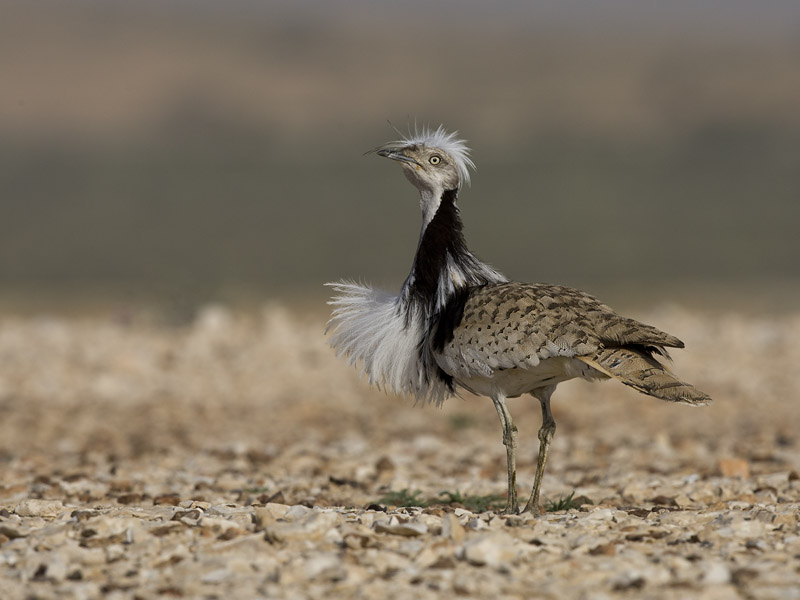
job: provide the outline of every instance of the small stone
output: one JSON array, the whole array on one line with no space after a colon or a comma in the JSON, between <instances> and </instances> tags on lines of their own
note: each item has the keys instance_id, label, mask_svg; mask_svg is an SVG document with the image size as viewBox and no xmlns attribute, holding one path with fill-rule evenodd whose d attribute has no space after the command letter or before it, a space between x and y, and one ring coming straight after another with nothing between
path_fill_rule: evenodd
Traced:
<instances>
[{"instance_id":1,"label":"small stone","mask_svg":"<svg viewBox=\"0 0 800 600\"><path fill-rule=\"evenodd\" d=\"M277 520L271 511L267 510L266 507L256 507L253 512L251 517L256 531L261 531L267 526L276 522Z\"/></svg>"},{"instance_id":2,"label":"small stone","mask_svg":"<svg viewBox=\"0 0 800 600\"><path fill-rule=\"evenodd\" d=\"M750 469L749 464L746 460L740 459L730 458L728 459L721 459L718 464L719 471L723 477L738 477L746 480L750 475Z\"/></svg>"},{"instance_id":3,"label":"small stone","mask_svg":"<svg viewBox=\"0 0 800 600\"><path fill-rule=\"evenodd\" d=\"M331 528L335 526L338 520L338 514L331 512L312 511L309 508L310 513L304 518L295 522L278 522L268 526L265 529L265 536L267 540L284 542L303 539L312 540L316 540L322 538Z\"/></svg>"},{"instance_id":4,"label":"small stone","mask_svg":"<svg viewBox=\"0 0 800 600\"><path fill-rule=\"evenodd\" d=\"M641 590L646 584L646 579L637 572L635 571L625 571L610 581L612 591L624 592Z\"/></svg>"},{"instance_id":5,"label":"small stone","mask_svg":"<svg viewBox=\"0 0 800 600\"><path fill-rule=\"evenodd\" d=\"M629 484L622 489L621 494L626 501L633 504L640 504L645 501L645 498L650 494L651 490L639 482L634 482Z\"/></svg>"},{"instance_id":6,"label":"small stone","mask_svg":"<svg viewBox=\"0 0 800 600\"><path fill-rule=\"evenodd\" d=\"M446 569L448 570L456 568L456 562L452 556L448 556L444 557L441 557L435 562L428 566L431 569Z\"/></svg>"},{"instance_id":7,"label":"small stone","mask_svg":"<svg viewBox=\"0 0 800 600\"><path fill-rule=\"evenodd\" d=\"M754 513L753 519L754 520L768 524L773 522L775 515L773 512L766 510L760 510Z\"/></svg>"},{"instance_id":8,"label":"small stone","mask_svg":"<svg viewBox=\"0 0 800 600\"><path fill-rule=\"evenodd\" d=\"M289 506L282 516L277 518L282 518L287 521L296 521L306 517L313 512L312 509L302 505L294 505L290 507ZM270 507L270 504L266 505Z\"/></svg>"},{"instance_id":9,"label":"small stone","mask_svg":"<svg viewBox=\"0 0 800 600\"><path fill-rule=\"evenodd\" d=\"M207 515L214 517L228 517L236 511L235 507L230 506L222 504L213 504L205 510Z\"/></svg>"},{"instance_id":10,"label":"small stone","mask_svg":"<svg viewBox=\"0 0 800 600\"><path fill-rule=\"evenodd\" d=\"M97 516L101 513L96 510L75 510L69 515L77 522L83 522L88 520L93 517Z\"/></svg>"},{"instance_id":11,"label":"small stone","mask_svg":"<svg viewBox=\"0 0 800 600\"><path fill-rule=\"evenodd\" d=\"M142 493L127 493L121 495L117 497L117 502L124 505L137 504L141 503L144 497Z\"/></svg>"},{"instance_id":12,"label":"small stone","mask_svg":"<svg viewBox=\"0 0 800 600\"><path fill-rule=\"evenodd\" d=\"M443 559L449 559L453 562L454 547L453 543L449 540L438 538L424 546L414 559L414 563L421 568L430 568L435 564L439 563Z\"/></svg>"},{"instance_id":13,"label":"small stone","mask_svg":"<svg viewBox=\"0 0 800 600\"><path fill-rule=\"evenodd\" d=\"M616 544L613 543L601 544L594 547L589 550L589 554L593 556L615 556L616 552Z\"/></svg>"},{"instance_id":14,"label":"small stone","mask_svg":"<svg viewBox=\"0 0 800 600\"><path fill-rule=\"evenodd\" d=\"M753 503L771 504L777 502L777 494L775 488L766 488L757 491L754 495L754 499Z\"/></svg>"},{"instance_id":15,"label":"small stone","mask_svg":"<svg viewBox=\"0 0 800 600\"><path fill-rule=\"evenodd\" d=\"M197 521L203 516L203 510L197 508L185 510L181 509L176 510L171 519L173 521L178 521L191 526L196 525Z\"/></svg>"},{"instance_id":16,"label":"small stone","mask_svg":"<svg viewBox=\"0 0 800 600\"><path fill-rule=\"evenodd\" d=\"M334 554L322 554L313 557L305 561L303 565L305 577L309 580L338 580L343 579L346 574L341 561L340 557Z\"/></svg>"},{"instance_id":17,"label":"small stone","mask_svg":"<svg viewBox=\"0 0 800 600\"><path fill-rule=\"evenodd\" d=\"M155 505L162 505L177 506L180 501L180 496L177 494L166 494L154 498L153 503Z\"/></svg>"},{"instance_id":18,"label":"small stone","mask_svg":"<svg viewBox=\"0 0 800 600\"><path fill-rule=\"evenodd\" d=\"M487 565L494 568L501 569L508 568L516 558L518 553L515 547L515 540L507 534L498 532L480 535L467 541L463 547L463 558L473 565Z\"/></svg>"},{"instance_id":19,"label":"small stone","mask_svg":"<svg viewBox=\"0 0 800 600\"><path fill-rule=\"evenodd\" d=\"M383 513L378 513L374 511L367 511L359 516L359 519L362 524L367 527L372 527L375 521L378 516L383 517Z\"/></svg>"},{"instance_id":20,"label":"small stone","mask_svg":"<svg viewBox=\"0 0 800 600\"><path fill-rule=\"evenodd\" d=\"M259 510L263 511L269 515L275 520L285 518L286 515L290 508L288 505L273 502L269 502L263 507L258 507ZM292 520L290 518L285 520Z\"/></svg>"},{"instance_id":21,"label":"small stone","mask_svg":"<svg viewBox=\"0 0 800 600\"><path fill-rule=\"evenodd\" d=\"M646 500L646 501L658 506L663 506L674 507L678 506L675 498L670 496L662 495L658 495L654 497Z\"/></svg>"},{"instance_id":22,"label":"small stone","mask_svg":"<svg viewBox=\"0 0 800 600\"><path fill-rule=\"evenodd\" d=\"M705 567L703 577L703 582L708 585L717 585L729 583L731 579L731 574L729 568L723 563L719 561L713 561Z\"/></svg>"},{"instance_id":23,"label":"small stone","mask_svg":"<svg viewBox=\"0 0 800 600\"><path fill-rule=\"evenodd\" d=\"M326 542L330 544L341 545L344 541L342 534L334 527L332 527L324 534L323 539Z\"/></svg>"},{"instance_id":24,"label":"small stone","mask_svg":"<svg viewBox=\"0 0 800 600\"><path fill-rule=\"evenodd\" d=\"M457 544L461 544L466 534L465 530L454 513L447 513L442 520L442 529L441 536L451 540Z\"/></svg>"},{"instance_id":25,"label":"small stone","mask_svg":"<svg viewBox=\"0 0 800 600\"><path fill-rule=\"evenodd\" d=\"M385 456L383 456L377 461L375 465L375 469L379 472L392 471L395 469L395 465L391 459Z\"/></svg>"},{"instance_id":26,"label":"small stone","mask_svg":"<svg viewBox=\"0 0 800 600\"><path fill-rule=\"evenodd\" d=\"M757 550L766 551L768 548L767 544L762 540L754 539L750 539L745 543L745 547L750 550L757 549Z\"/></svg>"},{"instance_id":27,"label":"small stone","mask_svg":"<svg viewBox=\"0 0 800 600\"><path fill-rule=\"evenodd\" d=\"M168 565L173 565L181 562L191 557L192 553L184 544L179 544L176 546L170 546L163 549L157 557L154 557L154 565L161 567Z\"/></svg>"},{"instance_id":28,"label":"small stone","mask_svg":"<svg viewBox=\"0 0 800 600\"><path fill-rule=\"evenodd\" d=\"M238 517L244 514L249 516L252 510L248 507L221 504L219 505L212 505L207 511L208 516L220 516L230 518Z\"/></svg>"},{"instance_id":29,"label":"small stone","mask_svg":"<svg viewBox=\"0 0 800 600\"><path fill-rule=\"evenodd\" d=\"M64 508L62 502L57 500L50 500L28 499L19 503L15 509L15 513L20 516L27 517L35 516L42 517L56 517Z\"/></svg>"},{"instance_id":30,"label":"small stone","mask_svg":"<svg viewBox=\"0 0 800 600\"><path fill-rule=\"evenodd\" d=\"M204 516L198 522L198 526L204 529L206 529L218 534L228 534L232 531L236 533L242 533L242 531L237 524L229 520L222 518L215 518Z\"/></svg>"},{"instance_id":31,"label":"small stone","mask_svg":"<svg viewBox=\"0 0 800 600\"><path fill-rule=\"evenodd\" d=\"M213 584L218 584L232 578L235 575L229 569L225 568L221 568L209 572L205 574L202 578L202 583Z\"/></svg>"},{"instance_id":32,"label":"small stone","mask_svg":"<svg viewBox=\"0 0 800 600\"><path fill-rule=\"evenodd\" d=\"M750 538L757 538L765 534L767 528L764 522L755 520L749 520L742 518L734 520L729 526L730 529L735 537Z\"/></svg>"},{"instance_id":33,"label":"small stone","mask_svg":"<svg viewBox=\"0 0 800 600\"><path fill-rule=\"evenodd\" d=\"M428 507L423 510L424 514L432 515L441 518L447 513L441 507Z\"/></svg>"},{"instance_id":34,"label":"small stone","mask_svg":"<svg viewBox=\"0 0 800 600\"><path fill-rule=\"evenodd\" d=\"M374 527L375 531L378 533L386 533L396 535L411 537L422 535L428 532L428 528L424 523L418 522L399 523L395 524L382 522L377 522Z\"/></svg>"},{"instance_id":35,"label":"small stone","mask_svg":"<svg viewBox=\"0 0 800 600\"><path fill-rule=\"evenodd\" d=\"M216 478L214 484L219 488L225 490L231 490L240 489L246 486L246 480L241 476L226 471Z\"/></svg>"},{"instance_id":36,"label":"small stone","mask_svg":"<svg viewBox=\"0 0 800 600\"><path fill-rule=\"evenodd\" d=\"M39 563L37 568L32 577L33 580L39 580L60 581L66 579L68 567L62 556L54 552L46 552L41 555L37 561Z\"/></svg>"},{"instance_id":37,"label":"small stone","mask_svg":"<svg viewBox=\"0 0 800 600\"><path fill-rule=\"evenodd\" d=\"M285 505L285 498L282 490L278 490L278 491L271 494L263 494L259 497L259 501L266 504L273 503L278 504Z\"/></svg>"},{"instance_id":38,"label":"small stone","mask_svg":"<svg viewBox=\"0 0 800 600\"><path fill-rule=\"evenodd\" d=\"M3 522L5 523L0 523L0 535L4 536L8 539L15 539L24 537L28 535L31 530L20 523L16 524Z\"/></svg>"},{"instance_id":39,"label":"small stone","mask_svg":"<svg viewBox=\"0 0 800 600\"><path fill-rule=\"evenodd\" d=\"M343 526L340 534L342 535L344 544L351 549L358 549L373 545L374 533L372 529L363 525L355 523L348 523Z\"/></svg>"},{"instance_id":40,"label":"small stone","mask_svg":"<svg viewBox=\"0 0 800 600\"><path fill-rule=\"evenodd\" d=\"M65 560L68 564L82 566L82 567L104 565L108 560L108 555L105 551L105 548L86 548L76 544L65 544L60 548Z\"/></svg>"},{"instance_id":41,"label":"small stone","mask_svg":"<svg viewBox=\"0 0 800 600\"><path fill-rule=\"evenodd\" d=\"M595 508L588 513L584 519L589 522L601 522L610 521L614 518L616 510L609 508Z\"/></svg>"},{"instance_id":42,"label":"small stone","mask_svg":"<svg viewBox=\"0 0 800 600\"><path fill-rule=\"evenodd\" d=\"M112 492L116 492L120 493L131 492L134 488L135 485L133 481L126 479L117 479L110 482L110 488Z\"/></svg>"},{"instance_id":43,"label":"small stone","mask_svg":"<svg viewBox=\"0 0 800 600\"><path fill-rule=\"evenodd\" d=\"M181 522L175 521L167 521L148 528L148 532L155 537L162 537L181 530L185 527Z\"/></svg>"},{"instance_id":44,"label":"small stone","mask_svg":"<svg viewBox=\"0 0 800 600\"><path fill-rule=\"evenodd\" d=\"M470 519L469 519L466 525L467 529L474 531L485 529L488 527L487 523L479 518L475 517Z\"/></svg>"},{"instance_id":45,"label":"small stone","mask_svg":"<svg viewBox=\"0 0 800 600\"><path fill-rule=\"evenodd\" d=\"M134 530L142 527L142 520L131 517L101 515L84 522L80 532L81 544L87 547L107 546L112 543L129 543L133 540Z\"/></svg>"},{"instance_id":46,"label":"small stone","mask_svg":"<svg viewBox=\"0 0 800 600\"><path fill-rule=\"evenodd\" d=\"M415 522L424 524L428 529L428 531L434 535L438 535L441 531L442 527L442 518L436 515L423 513L419 515L415 518Z\"/></svg>"},{"instance_id":47,"label":"small stone","mask_svg":"<svg viewBox=\"0 0 800 600\"><path fill-rule=\"evenodd\" d=\"M120 544L110 544L104 549L107 562L112 563L124 558L125 554L125 547Z\"/></svg>"},{"instance_id":48,"label":"small stone","mask_svg":"<svg viewBox=\"0 0 800 600\"><path fill-rule=\"evenodd\" d=\"M768 488L779 489L784 487L790 480L791 471L781 471L763 475L758 478L758 484L760 488Z\"/></svg>"}]
</instances>

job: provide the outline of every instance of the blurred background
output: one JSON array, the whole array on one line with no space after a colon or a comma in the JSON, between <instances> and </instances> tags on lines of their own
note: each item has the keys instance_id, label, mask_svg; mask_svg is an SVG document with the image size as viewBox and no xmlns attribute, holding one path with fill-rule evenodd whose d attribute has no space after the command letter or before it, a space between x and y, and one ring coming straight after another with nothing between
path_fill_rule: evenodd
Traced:
<instances>
[{"instance_id":1,"label":"blurred background","mask_svg":"<svg viewBox=\"0 0 800 600\"><path fill-rule=\"evenodd\" d=\"M779 581L796 597L798 574L788 569L800 492L800 309L800 2L796 0L603 0L439 0L21 0L0 4L0 522L25 498L61 500L67 510L129 504L147 510L159 497L246 505L257 502L365 507L392 491L421 490L423 498L440 498L445 489L483 496L505 493L505 454L493 403L465 394L436 411L373 389L327 345L327 281L350 277L398 291L410 268L420 228L418 198L396 164L366 152L419 124L457 129L473 148L477 171L459 198L472 251L513 279L569 284L594 293L618 310L678 336L688 348L675 354L675 371L716 400L711 407L695 410L649 400L623 385L560 384L553 409L558 426L543 490L545 500L581 495L614 507L668 502L719 516L720 501L742 516L744 505L778 507L793 520L770 524L759 507L748 514L776 535L716 544L699 563L696 543L676 547L677 559L703 573L727 569L729 596L765 597ZM58 549L37 534L10 540L0 532L8 556L0 582L19 581L20 597L82 597L92 579L108 572L103 591L139 588L138 597L201 596L190 587L218 568L200 560L144 562L139 558L168 547L138 536L121 561L71 571L78 540L72 533ZM541 410L529 397L509 401L519 433L518 469L521 494L533 484ZM673 597L690 582L676 570L669 580L647 581L649 597ZM396 571L392 559L385 585L411 580L414 598L425 580ZM608 597L642 587L613 578ZM205 596L252 597L252 592L223 593L213 580ZM628 545L615 554L621 572L630 573Z\"/></svg>"},{"instance_id":2,"label":"blurred background","mask_svg":"<svg viewBox=\"0 0 800 600\"><path fill-rule=\"evenodd\" d=\"M151 303L188 316L206 302L242 303L280 297L322 305L325 281L351 276L396 290L410 267L420 224L415 194L395 165L363 153L417 124L444 125L469 140L478 169L461 199L468 241L477 254L515 279L573 284L602 295L612 304L633 304L663 297L689 304L715 302L737 308L780 310L796 306L800 284L800 5L795 0L636 2L632 0L504 1L381 2L157 0L0 1L0 304L14 310Z\"/></svg>"}]
</instances>

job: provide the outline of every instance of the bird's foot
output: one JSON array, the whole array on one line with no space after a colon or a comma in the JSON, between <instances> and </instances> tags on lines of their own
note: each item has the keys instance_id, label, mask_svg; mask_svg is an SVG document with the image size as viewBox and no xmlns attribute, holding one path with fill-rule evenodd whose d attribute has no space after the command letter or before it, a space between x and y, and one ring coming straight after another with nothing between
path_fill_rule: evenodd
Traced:
<instances>
[{"instance_id":1,"label":"bird's foot","mask_svg":"<svg viewBox=\"0 0 800 600\"><path fill-rule=\"evenodd\" d=\"M502 515L516 515L520 514L518 502L509 500L506 505L504 509L499 513Z\"/></svg>"},{"instance_id":2,"label":"bird's foot","mask_svg":"<svg viewBox=\"0 0 800 600\"><path fill-rule=\"evenodd\" d=\"M538 517L544 514L541 507L538 503L534 505L529 501L523 509L522 513L530 512L534 517Z\"/></svg>"}]
</instances>

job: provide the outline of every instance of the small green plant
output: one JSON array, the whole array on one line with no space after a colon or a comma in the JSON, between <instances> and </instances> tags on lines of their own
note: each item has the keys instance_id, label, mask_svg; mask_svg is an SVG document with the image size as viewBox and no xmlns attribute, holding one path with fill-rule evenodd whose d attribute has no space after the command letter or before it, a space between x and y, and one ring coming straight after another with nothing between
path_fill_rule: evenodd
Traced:
<instances>
[{"instance_id":1,"label":"small green plant","mask_svg":"<svg viewBox=\"0 0 800 600\"><path fill-rule=\"evenodd\" d=\"M574 498L575 490L568 495L560 497L558 500L545 503L544 507L546 512L553 512L566 511L572 509L578 509L582 504L586 503L586 498L582 496L578 498Z\"/></svg>"},{"instance_id":2,"label":"small green plant","mask_svg":"<svg viewBox=\"0 0 800 600\"><path fill-rule=\"evenodd\" d=\"M496 495L489 495L479 496L477 495L465 496L458 490L454 492L448 491L444 491L439 494L441 498L440 502L447 505L458 504L470 511L476 513L486 512L488 510L499 510L503 508L505 504L505 500L500 496Z\"/></svg>"},{"instance_id":3,"label":"small green plant","mask_svg":"<svg viewBox=\"0 0 800 600\"><path fill-rule=\"evenodd\" d=\"M391 491L378 500L378 504L400 507L423 507L428 506L429 502L420 497L422 491L418 490L411 491L406 488L399 491Z\"/></svg>"},{"instance_id":4,"label":"small green plant","mask_svg":"<svg viewBox=\"0 0 800 600\"><path fill-rule=\"evenodd\" d=\"M270 491L273 488L265 486L263 487L244 488L242 491L249 494L263 494Z\"/></svg>"}]
</instances>

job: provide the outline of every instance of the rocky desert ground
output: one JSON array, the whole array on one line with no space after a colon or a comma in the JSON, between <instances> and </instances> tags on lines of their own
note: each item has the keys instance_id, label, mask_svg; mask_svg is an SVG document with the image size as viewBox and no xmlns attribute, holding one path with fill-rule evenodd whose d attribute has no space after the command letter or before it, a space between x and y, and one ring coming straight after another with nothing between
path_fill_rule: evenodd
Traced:
<instances>
[{"instance_id":1,"label":"rocky desert ground","mask_svg":"<svg viewBox=\"0 0 800 600\"><path fill-rule=\"evenodd\" d=\"M498 500L505 492L505 455L496 414L489 400L465 395L436 410L371 389L325 345L323 315L272 303L254 312L209 305L188 323L176 324L133 311L84 317L7 315L0 318L0 592L2 599L167 598L610 598L800 599L800 417L800 312L763 316L662 307L634 315L684 338L688 349L675 352L675 370L716 399L708 408L667 405L613 383L563 383L553 398L558 427L542 492L551 511L540 517L499 515ZM528 493L535 467L540 410L533 398L510 401L521 434L518 464L521 495Z\"/></svg>"}]
</instances>

